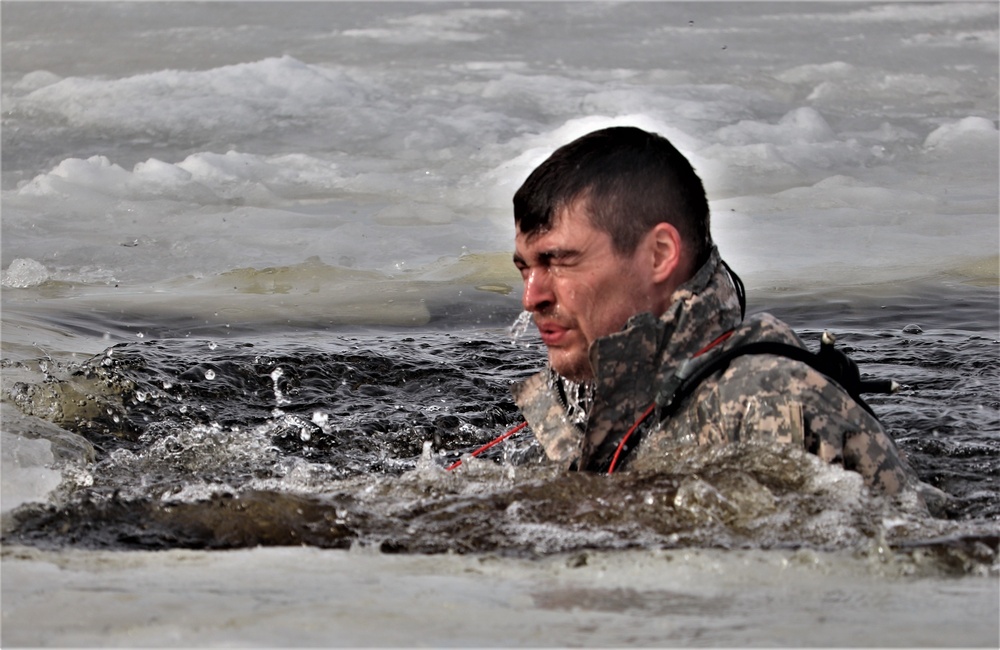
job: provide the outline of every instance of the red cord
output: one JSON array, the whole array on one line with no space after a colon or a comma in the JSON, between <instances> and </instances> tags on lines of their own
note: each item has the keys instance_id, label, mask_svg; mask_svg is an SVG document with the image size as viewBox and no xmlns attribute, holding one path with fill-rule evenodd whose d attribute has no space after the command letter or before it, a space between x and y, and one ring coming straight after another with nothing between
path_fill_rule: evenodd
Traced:
<instances>
[{"instance_id":1,"label":"red cord","mask_svg":"<svg viewBox=\"0 0 1000 650\"><path fill-rule=\"evenodd\" d=\"M717 345L723 342L729 338L735 332L735 328L729 330L718 337L693 355L693 358L699 356L703 354Z\"/></svg>"},{"instance_id":2,"label":"red cord","mask_svg":"<svg viewBox=\"0 0 1000 650\"><path fill-rule=\"evenodd\" d=\"M608 474L611 474L614 470L620 455L623 450L626 443L629 438L639 426L653 411L656 405L654 401L636 421L625 434L619 444L612 459L608 469Z\"/></svg>"},{"instance_id":3,"label":"red cord","mask_svg":"<svg viewBox=\"0 0 1000 650\"><path fill-rule=\"evenodd\" d=\"M483 452L505 440L522 429L527 426L527 422L524 422L507 431L507 432L488 443L473 451L471 455L475 457ZM456 468L462 464L462 460L458 460L446 468L447 472Z\"/></svg>"}]
</instances>

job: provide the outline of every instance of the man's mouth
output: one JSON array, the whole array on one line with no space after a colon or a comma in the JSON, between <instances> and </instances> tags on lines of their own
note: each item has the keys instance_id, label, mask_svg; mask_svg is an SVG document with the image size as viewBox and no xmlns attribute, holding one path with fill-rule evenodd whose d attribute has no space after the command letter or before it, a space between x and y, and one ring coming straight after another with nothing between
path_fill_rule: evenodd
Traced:
<instances>
[{"instance_id":1,"label":"man's mouth","mask_svg":"<svg viewBox=\"0 0 1000 650\"><path fill-rule=\"evenodd\" d=\"M544 321L536 324L541 336L542 340L546 346L550 347L557 346L565 339L570 329L550 321Z\"/></svg>"}]
</instances>

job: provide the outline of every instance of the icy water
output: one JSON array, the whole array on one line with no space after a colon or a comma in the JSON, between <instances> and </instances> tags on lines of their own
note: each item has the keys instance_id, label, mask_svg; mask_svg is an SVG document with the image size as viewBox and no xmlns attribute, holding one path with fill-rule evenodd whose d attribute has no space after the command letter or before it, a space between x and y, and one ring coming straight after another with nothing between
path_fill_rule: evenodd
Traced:
<instances>
[{"instance_id":1,"label":"icy water","mask_svg":"<svg viewBox=\"0 0 1000 650\"><path fill-rule=\"evenodd\" d=\"M7 3L2 4L2 261L3 645L620 645L998 645L998 522L1000 507L1000 342L997 95L998 11L994 3L868 5L808 3ZM510 196L531 168L559 144L608 124L633 124L662 132L688 153L708 188L719 249L748 284L750 311L771 311L795 326L810 346L829 328L869 375L901 382L902 392L869 400L922 479L953 496L942 517L867 494L857 477L785 447L756 446L679 452L668 473L606 477L558 472L543 464L527 430L472 460L466 454L521 422L507 389L545 362L537 333L520 319L519 278L511 263ZM402 637L381 622L388 617L410 626Z\"/></svg>"}]
</instances>

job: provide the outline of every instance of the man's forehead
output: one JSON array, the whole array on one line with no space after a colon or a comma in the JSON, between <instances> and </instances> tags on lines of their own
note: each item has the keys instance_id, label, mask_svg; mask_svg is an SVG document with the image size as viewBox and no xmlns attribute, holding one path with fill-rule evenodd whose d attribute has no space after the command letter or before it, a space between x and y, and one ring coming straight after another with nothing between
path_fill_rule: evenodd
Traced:
<instances>
[{"instance_id":1,"label":"man's forehead","mask_svg":"<svg viewBox=\"0 0 1000 650\"><path fill-rule=\"evenodd\" d=\"M558 246L560 242L566 239L570 233L568 231L564 231L559 227L564 223L561 219L543 228L537 228L527 233L525 233L518 229L515 237L515 245L518 250L525 250Z\"/></svg>"},{"instance_id":2,"label":"man's forehead","mask_svg":"<svg viewBox=\"0 0 1000 650\"><path fill-rule=\"evenodd\" d=\"M521 231L519 223L516 228L516 237L526 243L530 243L547 235L562 230L570 230L577 231L581 229L593 229L588 210L588 203L585 197L581 197L559 207L554 210L549 221L546 225L537 227L527 233Z\"/></svg>"},{"instance_id":3,"label":"man's forehead","mask_svg":"<svg viewBox=\"0 0 1000 650\"><path fill-rule=\"evenodd\" d=\"M579 224L569 221L562 221L555 227L545 230L525 234L518 231L515 241L514 260L532 263L546 259L564 258L585 253L587 251L598 251L611 247L610 236L587 223Z\"/></svg>"}]
</instances>

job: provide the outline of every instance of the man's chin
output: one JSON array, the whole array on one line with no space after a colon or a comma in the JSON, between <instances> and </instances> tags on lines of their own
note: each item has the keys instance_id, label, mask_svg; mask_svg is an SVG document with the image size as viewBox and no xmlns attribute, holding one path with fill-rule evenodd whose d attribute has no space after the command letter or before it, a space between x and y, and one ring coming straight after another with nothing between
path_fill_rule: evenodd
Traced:
<instances>
[{"instance_id":1,"label":"man's chin","mask_svg":"<svg viewBox=\"0 0 1000 650\"><path fill-rule=\"evenodd\" d=\"M581 383L592 378L593 374L588 357L556 350L550 350L549 355L549 364L553 370L566 379L577 383Z\"/></svg>"}]
</instances>

